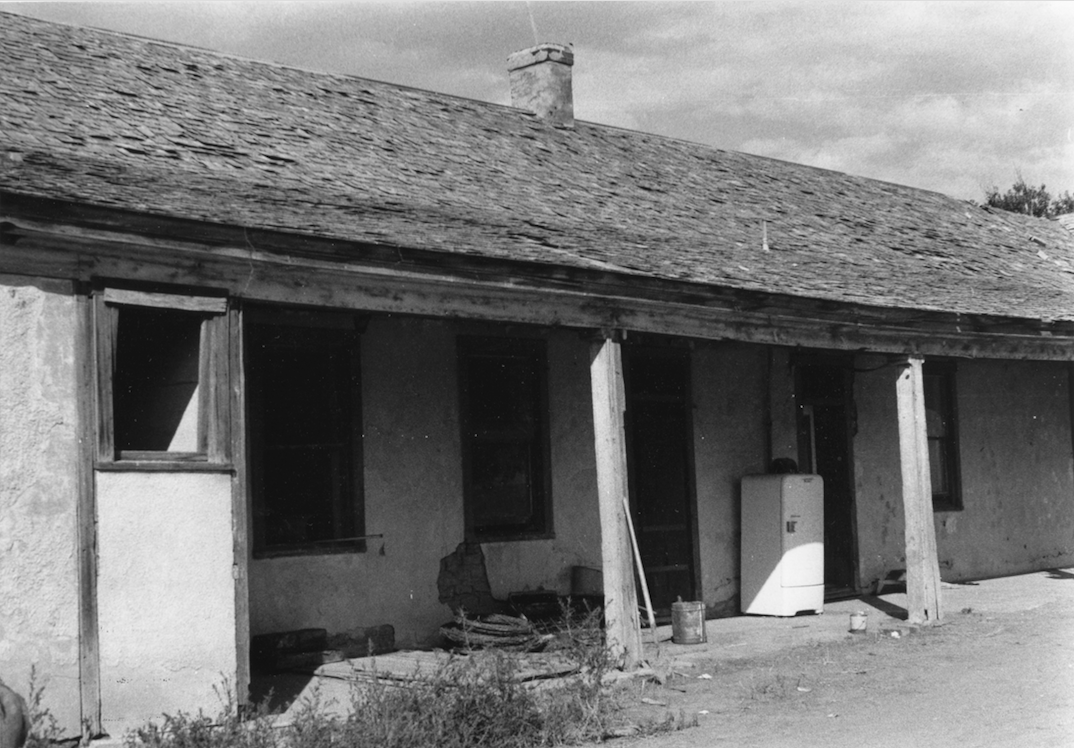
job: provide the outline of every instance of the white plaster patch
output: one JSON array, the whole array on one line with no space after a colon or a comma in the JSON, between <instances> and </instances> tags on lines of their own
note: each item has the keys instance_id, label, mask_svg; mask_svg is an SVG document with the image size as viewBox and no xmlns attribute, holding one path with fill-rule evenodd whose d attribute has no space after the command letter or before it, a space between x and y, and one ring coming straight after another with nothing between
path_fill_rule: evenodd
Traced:
<instances>
[{"instance_id":1,"label":"white plaster patch","mask_svg":"<svg viewBox=\"0 0 1074 748\"><path fill-rule=\"evenodd\" d=\"M237 672L230 476L221 474L99 473L97 479L99 564L98 601L102 706L102 721L113 736L165 713L205 711L212 715L220 706L213 688Z\"/></svg>"}]
</instances>

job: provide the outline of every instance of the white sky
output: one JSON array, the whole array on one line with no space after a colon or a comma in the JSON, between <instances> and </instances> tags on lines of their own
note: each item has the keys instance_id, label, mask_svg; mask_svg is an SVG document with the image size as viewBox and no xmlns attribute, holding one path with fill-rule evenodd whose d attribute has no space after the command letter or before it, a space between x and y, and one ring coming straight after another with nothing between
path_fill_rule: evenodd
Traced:
<instances>
[{"instance_id":1,"label":"white sky","mask_svg":"<svg viewBox=\"0 0 1074 748\"><path fill-rule=\"evenodd\" d=\"M349 74L498 103L508 103L506 56L539 40L574 44L575 117L935 190L980 202L988 185L1006 189L1020 174L1033 185L1045 184L1053 194L1074 190L1074 2L792 2L442 2L436 3L262 2L0 3L0 9L68 23L113 29L308 69Z\"/></svg>"}]
</instances>

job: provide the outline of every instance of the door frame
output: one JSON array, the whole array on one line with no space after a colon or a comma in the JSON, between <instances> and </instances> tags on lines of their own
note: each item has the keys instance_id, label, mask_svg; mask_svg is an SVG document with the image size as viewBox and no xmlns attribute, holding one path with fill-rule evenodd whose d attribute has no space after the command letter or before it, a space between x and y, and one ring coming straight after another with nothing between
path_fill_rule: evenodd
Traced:
<instances>
[{"instance_id":1,"label":"door frame","mask_svg":"<svg viewBox=\"0 0 1074 748\"><path fill-rule=\"evenodd\" d=\"M860 593L860 555L858 529L854 443L857 430L856 406L854 399L854 355L845 353L813 351L792 352L791 360L793 371L796 411L795 415L798 434L798 456L800 468L804 471L807 464L806 458L808 453L810 471L816 472L815 458L816 452L814 422L812 410L818 402L803 402L801 374L803 366L822 366L841 369L843 374L843 395L841 399L831 398L829 404L842 406L846 440L845 445L846 463L845 467L848 505L848 520L850 527L849 550L851 575L849 591L854 594ZM808 439L804 438L805 428L809 428ZM807 423L805 408L810 409Z\"/></svg>"},{"instance_id":2,"label":"door frame","mask_svg":"<svg viewBox=\"0 0 1074 748\"><path fill-rule=\"evenodd\" d=\"M629 504L635 528L640 528L637 515L636 464L632 434L633 430L633 414L630 407L630 371L632 357L645 353L682 359L686 368L684 398L685 460L686 488L685 492L687 529L686 536L690 543L690 563L691 595L694 600L702 600L701 558L697 500L697 484L695 450L695 432L693 410L693 359L689 342L674 340L654 340L649 336L631 336L631 340L623 345L625 397L625 423ZM661 620L666 619L668 614L658 615Z\"/></svg>"}]
</instances>

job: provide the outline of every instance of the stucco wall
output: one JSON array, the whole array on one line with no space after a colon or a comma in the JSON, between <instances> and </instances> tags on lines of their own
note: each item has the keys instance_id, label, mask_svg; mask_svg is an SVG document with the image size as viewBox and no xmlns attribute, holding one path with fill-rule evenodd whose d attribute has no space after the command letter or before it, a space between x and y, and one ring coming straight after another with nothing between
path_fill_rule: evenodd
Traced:
<instances>
[{"instance_id":1,"label":"stucco wall","mask_svg":"<svg viewBox=\"0 0 1074 748\"><path fill-rule=\"evenodd\" d=\"M68 284L37 282L14 276L0 276L0 567L0 672L7 684L26 694L31 666L36 666L39 684L44 686L44 704L70 733L77 733L80 723L79 690L77 536L77 429L75 391L75 301Z\"/></svg>"},{"instance_id":2,"label":"stucco wall","mask_svg":"<svg viewBox=\"0 0 1074 748\"><path fill-rule=\"evenodd\" d=\"M958 367L958 402L964 511L937 514L937 542L941 573L945 579L979 578L1068 565L1074 561L1074 446L1071 439L1067 365L1058 363L982 362Z\"/></svg>"},{"instance_id":3,"label":"stucco wall","mask_svg":"<svg viewBox=\"0 0 1074 748\"><path fill-rule=\"evenodd\" d=\"M374 318L362 338L362 365L367 533L384 533L384 540L371 540L366 553L253 560L250 571L251 625L253 634L305 627L324 627L334 632L392 623L401 647L433 643L438 627L450 618L450 610L438 601L437 580L440 562L464 537L455 346L456 335L501 332L503 328L445 321ZM741 475L764 470L766 443L764 405L767 396L766 349L754 346L698 344L692 355L700 569L703 598L713 613L734 613L738 584L738 495ZM482 544L493 595L504 600L512 592L544 589L570 593L572 566L600 567L601 555L589 374L590 341L575 331L545 331L548 356L554 538Z\"/></svg>"},{"instance_id":4,"label":"stucco wall","mask_svg":"<svg viewBox=\"0 0 1074 748\"><path fill-rule=\"evenodd\" d=\"M394 321L380 318L372 320L361 341L362 391L364 434L366 534L384 534L383 539L370 540L366 553L284 557L252 561L250 569L251 634L318 626L335 633L387 623L396 627L397 643L414 644L450 617L438 602L437 579L440 558L453 550L462 537L461 481L452 340L448 323L429 320Z\"/></svg>"},{"instance_id":5,"label":"stucco wall","mask_svg":"<svg viewBox=\"0 0 1074 748\"><path fill-rule=\"evenodd\" d=\"M898 427L895 388L898 371L895 367L884 367L885 358L877 357L858 357L856 364L860 372L854 376L854 399L857 417L857 430L854 440L855 507L857 522L859 557L859 584L866 587L890 570L905 567L904 524L901 490L902 486L898 439Z\"/></svg>"},{"instance_id":6,"label":"stucco wall","mask_svg":"<svg viewBox=\"0 0 1074 748\"><path fill-rule=\"evenodd\" d=\"M764 472L766 443L764 406L767 390L765 348L755 346L698 344L693 353L694 439L699 546L701 567L702 598L710 612L719 615L736 614L739 583L740 488L742 475Z\"/></svg>"},{"instance_id":7,"label":"stucco wall","mask_svg":"<svg viewBox=\"0 0 1074 748\"><path fill-rule=\"evenodd\" d=\"M221 705L214 690L229 678L233 686L236 669L234 565L230 474L115 473L97 474L98 540L98 614L102 724L113 737L160 715L179 711L216 713Z\"/></svg>"},{"instance_id":8,"label":"stucco wall","mask_svg":"<svg viewBox=\"0 0 1074 748\"><path fill-rule=\"evenodd\" d=\"M506 598L509 593L543 588L565 594L571 592L571 572L573 566L601 567L601 535L597 493L590 374L590 343L577 333L561 331L548 335L549 397L549 421L551 444L554 539L507 543L487 543L483 545L493 596Z\"/></svg>"},{"instance_id":9,"label":"stucco wall","mask_svg":"<svg viewBox=\"0 0 1074 748\"><path fill-rule=\"evenodd\" d=\"M380 317L371 321L362 341L366 532L385 536L369 542L366 553L290 557L252 561L250 571L252 634L306 627L322 627L336 633L390 622L402 647L431 643L440 625L451 619L450 609L439 602L437 584L441 558L451 553L464 536L455 339L458 334L480 334L503 329L442 321ZM548 336L554 539L484 544L486 564L493 595L504 599L511 592L541 588L569 592L571 565L599 565L600 559L599 518L597 514L587 342L575 333L557 332Z\"/></svg>"},{"instance_id":10,"label":"stucco wall","mask_svg":"<svg viewBox=\"0 0 1074 748\"><path fill-rule=\"evenodd\" d=\"M959 361L956 381L963 510L935 514L941 578L951 581L1001 575L1070 564L1074 559L1074 477L1066 364L989 361ZM889 569L904 567L904 544L895 395L895 368L857 375L855 393L859 429L854 444L861 583L867 586ZM859 369L878 364L879 359L861 359Z\"/></svg>"}]
</instances>

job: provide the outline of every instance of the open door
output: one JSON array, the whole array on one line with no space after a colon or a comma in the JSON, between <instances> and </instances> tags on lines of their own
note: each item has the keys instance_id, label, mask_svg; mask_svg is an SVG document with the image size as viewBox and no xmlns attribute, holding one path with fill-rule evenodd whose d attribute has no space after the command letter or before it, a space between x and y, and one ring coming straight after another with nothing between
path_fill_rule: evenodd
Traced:
<instances>
[{"instance_id":1,"label":"open door","mask_svg":"<svg viewBox=\"0 0 1074 748\"><path fill-rule=\"evenodd\" d=\"M632 516L653 605L660 617L670 616L671 605L680 595L683 600L697 600L697 574L696 508L693 479L694 473L690 410L690 362L688 350L668 347L624 346L629 484Z\"/></svg>"},{"instance_id":2,"label":"open door","mask_svg":"<svg viewBox=\"0 0 1074 748\"><path fill-rule=\"evenodd\" d=\"M832 599L857 593L857 545L852 473L851 427L852 403L852 368L850 360L840 357L802 359L796 366L796 385L798 406L799 452L799 468L801 472L821 475L824 481L824 556L826 597Z\"/></svg>"}]
</instances>

